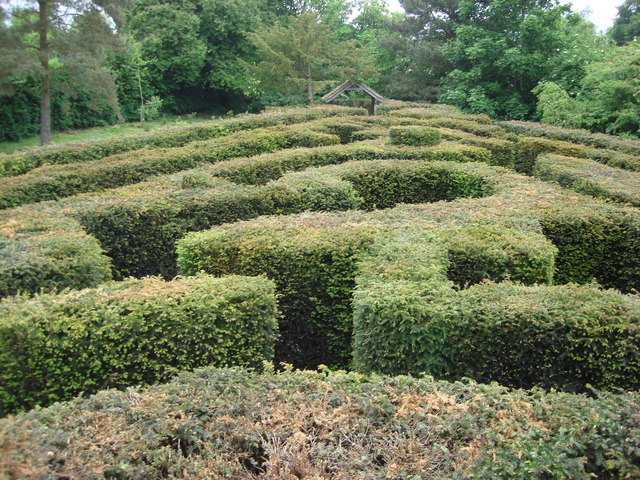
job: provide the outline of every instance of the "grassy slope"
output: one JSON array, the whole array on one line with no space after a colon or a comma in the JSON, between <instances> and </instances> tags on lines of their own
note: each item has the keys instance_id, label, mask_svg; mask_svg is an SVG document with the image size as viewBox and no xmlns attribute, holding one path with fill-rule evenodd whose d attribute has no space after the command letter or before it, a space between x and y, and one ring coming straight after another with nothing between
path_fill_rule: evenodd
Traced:
<instances>
[{"instance_id":1,"label":"grassy slope","mask_svg":"<svg viewBox=\"0 0 640 480\"><path fill-rule=\"evenodd\" d=\"M159 130L171 126L188 125L210 120L209 116L202 116L186 119L179 116L172 116L144 123L135 122L119 124L102 127L96 127L85 129L63 131L53 133L51 143L55 145L84 142L95 140L99 140L121 136L132 135ZM10 154L23 149L33 148L40 144L38 135L13 142L0 142L0 153Z\"/></svg>"}]
</instances>

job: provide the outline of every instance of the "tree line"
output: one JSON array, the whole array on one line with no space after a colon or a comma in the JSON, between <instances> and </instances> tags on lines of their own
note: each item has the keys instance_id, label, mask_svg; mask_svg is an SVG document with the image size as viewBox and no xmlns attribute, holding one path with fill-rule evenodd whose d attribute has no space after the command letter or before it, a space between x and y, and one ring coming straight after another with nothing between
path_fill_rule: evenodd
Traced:
<instances>
[{"instance_id":1,"label":"tree line","mask_svg":"<svg viewBox=\"0 0 640 480\"><path fill-rule=\"evenodd\" d=\"M640 40L640 0L623 0L613 27L604 34L571 7L552 0L400 0L405 14L391 12L384 0L0 0L0 142L40 133L42 143L49 143L51 131L110 124L120 121L145 121L166 113L174 114L258 111L268 106L310 103L344 79L363 80L388 97L407 100L450 103L472 113L486 113L495 118L538 120L553 124L627 135L640 136Z\"/></svg>"}]
</instances>

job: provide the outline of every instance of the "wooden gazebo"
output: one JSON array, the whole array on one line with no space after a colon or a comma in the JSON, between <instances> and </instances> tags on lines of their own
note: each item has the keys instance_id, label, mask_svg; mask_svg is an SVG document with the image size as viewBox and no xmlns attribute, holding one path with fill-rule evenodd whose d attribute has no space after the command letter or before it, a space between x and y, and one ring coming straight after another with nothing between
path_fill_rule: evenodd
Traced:
<instances>
[{"instance_id":1,"label":"wooden gazebo","mask_svg":"<svg viewBox=\"0 0 640 480\"><path fill-rule=\"evenodd\" d=\"M330 103L343 93L349 91L363 91L371 97L370 115L376 115L376 110L377 104L384 101L384 97L383 97L370 87L362 82L356 83L350 81L346 81L340 85L322 97L322 98L326 103Z\"/></svg>"}]
</instances>

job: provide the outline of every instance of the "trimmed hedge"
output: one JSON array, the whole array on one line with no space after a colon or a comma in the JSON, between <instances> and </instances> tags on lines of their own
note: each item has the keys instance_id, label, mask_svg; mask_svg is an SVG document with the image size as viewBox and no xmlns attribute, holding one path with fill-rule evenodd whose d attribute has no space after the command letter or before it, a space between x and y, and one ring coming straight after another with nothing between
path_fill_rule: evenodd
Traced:
<instances>
[{"instance_id":1,"label":"trimmed hedge","mask_svg":"<svg viewBox=\"0 0 640 480\"><path fill-rule=\"evenodd\" d=\"M637 390L640 386L640 300L634 296L624 296L612 290L604 291L592 286L565 285L553 287L526 287L510 283L475 285L456 296L455 314L448 320L446 349L450 352L451 365L449 375L455 378L466 376L481 382L496 381L504 385L519 387L538 385L572 391L585 391L587 384L599 389L614 389Z\"/></svg>"},{"instance_id":2,"label":"trimmed hedge","mask_svg":"<svg viewBox=\"0 0 640 480\"><path fill-rule=\"evenodd\" d=\"M480 381L495 381L510 387L531 387L536 385L583 392L587 384L604 389L620 388L637 389L640 385L640 301L632 296L624 296L613 291L602 291L592 286L526 286L505 282L499 284L483 283L456 293L446 275L451 267L447 258L447 245L431 233L414 232L379 238L361 262L354 299L354 365L360 371L425 373L452 378L470 377ZM530 242L534 247L524 253L522 265L546 265L541 273L552 268L554 249L546 241ZM501 254L488 239L485 251L478 255L482 269L483 257ZM449 240L453 233L444 230L441 237ZM484 277L502 276L499 269ZM521 249L519 238L512 242ZM541 280L534 276L531 283Z\"/></svg>"},{"instance_id":3,"label":"trimmed hedge","mask_svg":"<svg viewBox=\"0 0 640 480\"><path fill-rule=\"evenodd\" d=\"M207 368L178 376L169 384L124 392L108 390L87 399L59 404L0 421L0 450L4 452L0 473L10 478L25 476L25 466L43 477L152 479L173 478L197 478L205 474L210 478L343 478L450 479L469 480L479 478L521 480L564 478L578 480L640 478L640 457L637 446L640 441L640 401L637 393L585 395L508 390L495 385L437 382L427 378L365 376L357 373L298 372L257 374L248 370Z\"/></svg>"},{"instance_id":4,"label":"trimmed hedge","mask_svg":"<svg viewBox=\"0 0 640 480\"><path fill-rule=\"evenodd\" d=\"M518 143L508 139L500 138L489 138L475 135L446 128L437 128L444 139L464 144L483 148L487 150L491 153L491 157L488 163L492 165L501 166L513 169L519 172L526 173L526 164L533 163L535 157L524 160L522 149Z\"/></svg>"},{"instance_id":5,"label":"trimmed hedge","mask_svg":"<svg viewBox=\"0 0 640 480\"><path fill-rule=\"evenodd\" d=\"M216 177L225 177L235 182L263 184L280 177L287 171L304 169L310 166L340 163L357 158L392 158L397 156L422 160L450 160L464 162L487 159L489 154L483 149L449 144L439 146L419 149L382 147L377 145L349 145L290 150L251 158L236 159L131 186L114 189L101 194L83 195L64 200L6 211L2 217L4 229L11 228L14 217L37 224L38 228L30 227L19 237L9 236L0 263L2 278L11 280L16 287L0 291L0 297L14 293L18 289L36 293L40 288L51 289L68 287L79 288L93 286L109 277L108 260L94 240L87 236L76 221L64 220L66 227L56 229L42 224L41 215L54 219L74 218L91 234L96 237L112 260L115 278L160 274L168 278L176 274L174 243L188 231L205 229L221 223L247 219L270 213L283 213L314 209L346 208L346 205L326 205L316 190L315 200L309 199L309 192L300 197L300 188L279 184L267 190L235 185ZM108 276L103 276L101 268L87 264L76 275L70 261L86 262L81 254L84 238L89 239L92 251L107 269ZM59 262L55 252L50 256L39 246L43 244L67 244L70 260ZM348 197L341 197L353 207L361 204L346 191ZM45 273L52 269L57 273L53 276ZM69 279L65 280L65 269L69 269ZM353 187L341 183L347 190ZM21 263L16 263L16 258L23 258ZM66 237L74 239L67 243Z\"/></svg>"},{"instance_id":6,"label":"trimmed hedge","mask_svg":"<svg viewBox=\"0 0 640 480\"><path fill-rule=\"evenodd\" d=\"M347 367L351 354L351 338L352 322L350 306L356 271L355 256L372 241L371 232L362 229L343 226L340 230L316 228L309 225L303 228L291 225L282 229L277 217L254 224L225 225L209 231L189 234L178 243L178 264L182 273L193 274L203 271L215 275L237 274L250 275L265 275L276 283L283 318L280 324L280 340L276 346L276 360L291 363L298 366L315 367L320 364L336 367Z\"/></svg>"},{"instance_id":7,"label":"trimmed hedge","mask_svg":"<svg viewBox=\"0 0 640 480\"><path fill-rule=\"evenodd\" d=\"M538 123L521 121L504 121L496 123L501 127L510 132L521 135L537 137L543 137L600 148L614 150L638 157L640 156L640 141L624 138L617 136L595 133L580 129L571 129Z\"/></svg>"},{"instance_id":8,"label":"trimmed hedge","mask_svg":"<svg viewBox=\"0 0 640 480\"><path fill-rule=\"evenodd\" d=\"M190 234L178 243L178 264L182 273L191 274L201 271L217 275L231 273L255 275L264 274L275 281L282 296L282 307L284 322L282 327L283 339L278 358L304 366L316 366L321 363L337 366L347 366L350 355L351 311L349 306L356 268L354 256L371 242L373 233L380 230L381 226L356 226L354 231L345 224L335 229L290 225L277 217L252 223L229 225L204 232ZM454 198L461 195L478 196L489 193L486 183L459 165L446 163L424 164L413 162L373 162L350 163L337 167L320 168L317 172L331 174L350 183L365 207L389 207L399 200L420 202ZM300 179L299 173L274 183L286 185L290 177Z\"/></svg>"},{"instance_id":9,"label":"trimmed hedge","mask_svg":"<svg viewBox=\"0 0 640 480\"><path fill-rule=\"evenodd\" d=\"M531 151L535 158L540 154L545 153L551 153L565 156L592 159L609 166L633 171L640 172L640 156L635 156L610 150L588 147L588 146L540 137L523 137L518 140Z\"/></svg>"},{"instance_id":10,"label":"trimmed hedge","mask_svg":"<svg viewBox=\"0 0 640 480\"><path fill-rule=\"evenodd\" d=\"M640 206L640 173L624 171L591 160L574 158L556 155L541 155L537 160L534 172L535 176L544 180L556 182L562 186L584 194L630 204L636 207Z\"/></svg>"},{"instance_id":11,"label":"trimmed hedge","mask_svg":"<svg viewBox=\"0 0 640 480\"><path fill-rule=\"evenodd\" d=\"M193 278L177 279L170 283L154 278L107 284L97 289L43 295L32 298L18 297L4 300L0 305L0 415L73 397L83 392L90 393L106 387L118 388L144 383L162 382L179 371L206 365L228 366L233 365L259 366L272 357L277 328L276 302L272 283L265 279L236 277L218 278L198 276Z\"/></svg>"},{"instance_id":12,"label":"trimmed hedge","mask_svg":"<svg viewBox=\"0 0 640 480\"><path fill-rule=\"evenodd\" d=\"M16 215L4 220L0 232L0 298L22 292L35 293L41 291L52 291L68 288L83 288L92 287L111 279L112 272L110 259L106 256L96 239L83 231L77 221L64 216L53 216L42 213L37 215Z\"/></svg>"},{"instance_id":13,"label":"trimmed hedge","mask_svg":"<svg viewBox=\"0 0 640 480\"><path fill-rule=\"evenodd\" d=\"M416 146L432 146L438 144L441 140L440 133L435 129L423 127L394 127L389 130L389 135L391 143L394 144Z\"/></svg>"},{"instance_id":14,"label":"trimmed hedge","mask_svg":"<svg viewBox=\"0 0 640 480\"><path fill-rule=\"evenodd\" d=\"M623 212L595 207L579 208L575 206L558 211L548 210L541 215L540 222L544 235L552 241L559 251L556 261L555 282L559 284L572 282L579 283L588 283L595 280L600 284L608 288L615 288L625 292L640 292L640 218L636 211L630 210Z\"/></svg>"},{"instance_id":15,"label":"trimmed hedge","mask_svg":"<svg viewBox=\"0 0 640 480\"><path fill-rule=\"evenodd\" d=\"M192 168L203 164L219 162L234 157L250 156L282 149L302 146L313 147L340 143L337 136L313 132L302 124L289 127L272 127L268 129L256 129L246 132L240 132L223 138L191 143L183 147L169 149L139 150L121 155L77 165L43 167L27 174L5 180L0 188L0 208L6 208L39 201L61 198L79 193L96 191L140 182L152 176L171 173Z\"/></svg>"},{"instance_id":16,"label":"trimmed hedge","mask_svg":"<svg viewBox=\"0 0 640 480\"><path fill-rule=\"evenodd\" d=\"M272 111L256 115L242 116L182 127L171 127L155 132L103 140L80 144L46 146L10 155L0 156L0 175L18 175L46 164L62 164L93 161L109 156L143 148L173 148L182 146L191 142L219 137L243 130L290 124L300 123L320 118L347 115L368 115L365 109L329 106L283 111Z\"/></svg>"}]
</instances>

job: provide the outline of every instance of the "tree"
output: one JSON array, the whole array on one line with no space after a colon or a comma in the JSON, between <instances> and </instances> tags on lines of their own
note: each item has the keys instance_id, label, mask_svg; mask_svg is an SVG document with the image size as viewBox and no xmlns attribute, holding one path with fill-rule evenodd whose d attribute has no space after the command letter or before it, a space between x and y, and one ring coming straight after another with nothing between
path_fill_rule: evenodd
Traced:
<instances>
[{"instance_id":1,"label":"tree","mask_svg":"<svg viewBox=\"0 0 640 480\"><path fill-rule=\"evenodd\" d=\"M570 13L569 7L559 6L555 0L462 0L460 4L459 23L455 28L455 37L447 43L444 52L454 69L448 74L444 82L445 92L440 99L447 103L452 103L468 111L483 113L502 118L535 118L536 98L532 91L541 81L555 81L565 88L573 88L584 74L584 65L597 58L599 43L593 25L585 21L580 15Z\"/></svg>"},{"instance_id":2,"label":"tree","mask_svg":"<svg viewBox=\"0 0 640 480\"><path fill-rule=\"evenodd\" d=\"M452 68L443 53L443 45L455 36L455 27L459 21L459 0L400 0L406 14L401 21L396 21L390 28L393 33L384 37L381 44L384 49L393 52L397 60L392 68L382 72L382 82L387 92L395 98L410 100L422 100L435 101L440 93L440 81Z\"/></svg>"},{"instance_id":3,"label":"tree","mask_svg":"<svg viewBox=\"0 0 640 480\"><path fill-rule=\"evenodd\" d=\"M139 44L142 58L146 60L152 89L163 98L167 110L176 113L185 113L197 110L223 108L241 103L254 94L256 87L244 61L254 58L254 47L246 38L247 34L275 21L275 13L269 9L266 0L138 0L128 12L127 32Z\"/></svg>"},{"instance_id":4,"label":"tree","mask_svg":"<svg viewBox=\"0 0 640 480\"><path fill-rule=\"evenodd\" d=\"M73 97L78 90L91 91L96 104L106 101L117 110L116 90L113 76L103 66L105 56L118 45L115 29L123 21L120 12L122 0L21 0L14 3L8 0L2 0L0 10L4 25L0 32L0 51L5 67L0 80L5 88L10 87L12 79L18 76L32 76L38 79L40 87L40 139L42 144L50 144L51 132L51 100L52 88L65 89L68 96ZM66 72L63 76L67 81L58 85L52 82L53 69Z\"/></svg>"},{"instance_id":5,"label":"tree","mask_svg":"<svg viewBox=\"0 0 640 480\"><path fill-rule=\"evenodd\" d=\"M307 12L291 19L285 27L281 22L253 34L249 34L249 38L256 47L259 60L253 69L263 88L273 90L286 95L304 93L307 103L312 103L316 90L325 88L333 82L347 79L356 80L372 73L371 61L358 47L355 40L337 42L334 38L334 34L329 25L319 22L316 13Z\"/></svg>"},{"instance_id":6,"label":"tree","mask_svg":"<svg viewBox=\"0 0 640 480\"><path fill-rule=\"evenodd\" d=\"M545 122L556 125L587 128L591 130L615 134L628 134L640 137L640 41L636 40L622 47L611 47L603 58L587 66L585 76L581 80L577 93L571 96L562 88L552 83L542 84L535 91L539 99L538 108Z\"/></svg>"},{"instance_id":7,"label":"tree","mask_svg":"<svg viewBox=\"0 0 640 480\"><path fill-rule=\"evenodd\" d=\"M623 45L628 43L636 37L640 37L640 0L626 0L623 4L618 7L618 14L614 21L614 24L609 33L610 35L618 45Z\"/></svg>"}]
</instances>

